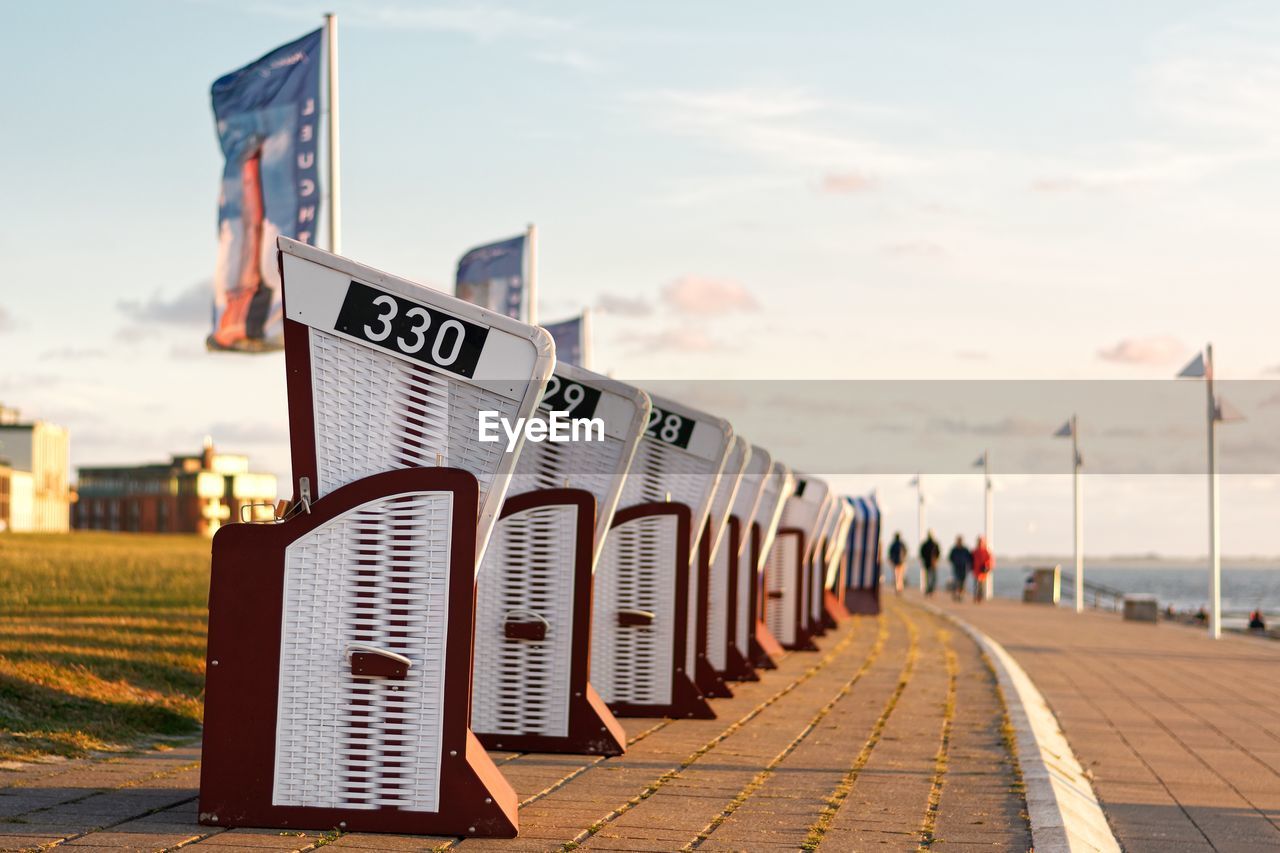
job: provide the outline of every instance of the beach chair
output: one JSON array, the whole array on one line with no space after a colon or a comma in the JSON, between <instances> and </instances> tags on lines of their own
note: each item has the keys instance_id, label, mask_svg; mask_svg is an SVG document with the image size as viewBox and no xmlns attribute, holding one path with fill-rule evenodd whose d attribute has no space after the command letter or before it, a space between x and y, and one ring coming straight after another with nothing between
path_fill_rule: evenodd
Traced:
<instances>
[{"instance_id":1,"label":"beach chair","mask_svg":"<svg viewBox=\"0 0 1280 853\"><path fill-rule=\"evenodd\" d=\"M793 492L785 501L777 533L765 564L765 620L772 634L785 649L814 649L807 629L809 613L807 595L811 577L809 558L813 549L813 538L826 504L829 490L823 480L797 473Z\"/></svg>"},{"instance_id":2,"label":"beach chair","mask_svg":"<svg viewBox=\"0 0 1280 853\"><path fill-rule=\"evenodd\" d=\"M439 292L283 237L279 240L294 497L292 514L273 523L227 525L213 539L200 819L205 825L327 828L419 834L513 836L517 831L516 796L468 727L476 572L500 513L517 455L503 443L480 440L479 413L496 412L512 421L532 414L553 366L553 345L546 331L489 312Z\"/></svg>"},{"instance_id":3,"label":"beach chair","mask_svg":"<svg viewBox=\"0 0 1280 853\"><path fill-rule=\"evenodd\" d=\"M732 430L727 421L654 395L648 425L628 473L619 506L607 537L594 580L591 662L592 683L615 713L628 716L715 717L695 680L697 592L696 554L711 504L732 440Z\"/></svg>"},{"instance_id":4,"label":"beach chair","mask_svg":"<svg viewBox=\"0 0 1280 853\"><path fill-rule=\"evenodd\" d=\"M742 473L750 457L751 447L744 438L735 436L715 492L698 553L698 606L696 612L695 681L706 696L724 698L733 696L725 677L725 636L728 623L730 550L736 548L739 536L737 523L730 515L742 482ZM717 639L715 652L711 650L712 633Z\"/></svg>"},{"instance_id":5,"label":"beach chair","mask_svg":"<svg viewBox=\"0 0 1280 853\"><path fill-rule=\"evenodd\" d=\"M599 421L598 441L586 434L570 442L525 443L513 475L506 504L479 572L471 724L482 744L491 749L614 755L625 751L626 734L589 681L593 573L630 466L649 416L649 396L637 388L564 362L557 365L536 416L546 419L553 410L569 418Z\"/></svg>"},{"instance_id":6,"label":"beach chair","mask_svg":"<svg viewBox=\"0 0 1280 853\"><path fill-rule=\"evenodd\" d=\"M725 533L727 540L722 546L727 569L725 618L722 623L713 618L709 623L708 640L708 660L731 681L759 680L756 670L750 659L750 632L754 622L752 608L755 570L752 564L751 532L759 511L773 463L771 455L761 447L752 444Z\"/></svg>"},{"instance_id":7,"label":"beach chair","mask_svg":"<svg viewBox=\"0 0 1280 853\"><path fill-rule=\"evenodd\" d=\"M794 477L788 466L775 461L761 497L760 505L750 531L749 546L750 550L751 580L750 600L752 625L749 633L750 661L758 668L771 669L776 667L776 663L786 652L767 625L766 568L768 557L772 552L785 502L794 489Z\"/></svg>"}]
</instances>

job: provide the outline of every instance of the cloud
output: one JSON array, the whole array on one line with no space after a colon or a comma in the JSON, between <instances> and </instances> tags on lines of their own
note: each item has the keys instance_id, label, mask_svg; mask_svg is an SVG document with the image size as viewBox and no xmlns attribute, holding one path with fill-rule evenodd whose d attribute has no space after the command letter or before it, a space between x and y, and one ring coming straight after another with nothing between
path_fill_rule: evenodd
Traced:
<instances>
[{"instance_id":1,"label":"cloud","mask_svg":"<svg viewBox=\"0 0 1280 853\"><path fill-rule=\"evenodd\" d=\"M343 9L342 22L344 26L373 29L402 30L419 30L459 34L481 41L491 41L509 37L530 40L545 39L574 30L574 24L568 20L485 3L465 3L450 5L422 5L387 3L360 3ZM311 20L311 14L290 6L280 5L267 9L282 17Z\"/></svg>"},{"instance_id":2,"label":"cloud","mask_svg":"<svg viewBox=\"0 0 1280 853\"><path fill-rule=\"evenodd\" d=\"M208 431L218 445L228 445L250 446L288 444L287 428L279 424L258 422L244 423L232 421L216 422L209 426Z\"/></svg>"},{"instance_id":3,"label":"cloud","mask_svg":"<svg viewBox=\"0 0 1280 853\"><path fill-rule=\"evenodd\" d=\"M1102 348L1097 351L1098 357L1106 361L1117 363L1155 365L1169 364L1177 360L1187 352L1187 347L1177 339L1167 336L1155 336L1143 338L1126 338L1111 346Z\"/></svg>"},{"instance_id":4,"label":"cloud","mask_svg":"<svg viewBox=\"0 0 1280 853\"><path fill-rule=\"evenodd\" d=\"M532 59L546 64L558 66L585 73L590 73L602 70L602 65L595 59L578 51L569 49L539 51L532 54Z\"/></svg>"},{"instance_id":5,"label":"cloud","mask_svg":"<svg viewBox=\"0 0 1280 853\"><path fill-rule=\"evenodd\" d=\"M11 331L16 328L16 325L5 308L0 307L0 333L3 333Z\"/></svg>"},{"instance_id":6,"label":"cloud","mask_svg":"<svg viewBox=\"0 0 1280 853\"><path fill-rule=\"evenodd\" d=\"M117 309L134 323L150 325L158 324L184 326L201 326L210 324L212 297L212 285L206 280L192 285L179 293L167 296L158 292L145 301L135 300L122 300L117 302Z\"/></svg>"},{"instance_id":7,"label":"cloud","mask_svg":"<svg viewBox=\"0 0 1280 853\"><path fill-rule=\"evenodd\" d=\"M976 350L967 349L965 350L959 350L954 353L954 357L959 360L965 360L972 361L985 360L989 357L987 352Z\"/></svg>"},{"instance_id":8,"label":"cloud","mask_svg":"<svg viewBox=\"0 0 1280 853\"><path fill-rule=\"evenodd\" d=\"M106 357L106 351L100 348L84 348L68 346L45 351L41 356L45 360L64 360L69 361L92 360Z\"/></svg>"},{"instance_id":9,"label":"cloud","mask_svg":"<svg viewBox=\"0 0 1280 853\"><path fill-rule=\"evenodd\" d=\"M1263 373L1267 375L1280 375L1280 364L1276 364L1263 369Z\"/></svg>"},{"instance_id":10,"label":"cloud","mask_svg":"<svg viewBox=\"0 0 1280 853\"><path fill-rule=\"evenodd\" d=\"M875 180L863 174L854 172L845 172L843 173L830 173L824 176L821 186L823 192L831 194L856 194L870 191L875 189L878 184Z\"/></svg>"},{"instance_id":11,"label":"cloud","mask_svg":"<svg viewBox=\"0 0 1280 853\"><path fill-rule=\"evenodd\" d=\"M1158 57L1140 72L1138 83L1148 105L1156 112L1186 125L1274 138L1280 127L1274 106L1280 96L1280 51L1276 47L1280 24L1273 15L1268 18L1245 19L1218 18L1212 27L1183 28L1168 33Z\"/></svg>"},{"instance_id":12,"label":"cloud","mask_svg":"<svg viewBox=\"0 0 1280 853\"><path fill-rule=\"evenodd\" d=\"M935 259L944 257L948 252L940 245L931 241L921 240L903 241L889 244L883 247L883 251L891 256Z\"/></svg>"},{"instance_id":13,"label":"cloud","mask_svg":"<svg viewBox=\"0 0 1280 853\"><path fill-rule=\"evenodd\" d=\"M840 174L888 174L920 171L927 163L903 151L902 147L877 141L867 134L832 126L835 122L851 113L884 117L886 111L827 101L799 88L759 87L716 90L660 90L635 94L632 99L649 109L654 123L674 134L697 138L721 148L739 151L779 165L811 171L816 168Z\"/></svg>"},{"instance_id":14,"label":"cloud","mask_svg":"<svg viewBox=\"0 0 1280 853\"><path fill-rule=\"evenodd\" d=\"M722 315L740 311L749 312L758 310L760 306L752 294L740 283L710 279L697 276L685 276L668 284L661 292L662 302L676 312L689 315L710 316Z\"/></svg>"},{"instance_id":15,"label":"cloud","mask_svg":"<svg viewBox=\"0 0 1280 853\"><path fill-rule=\"evenodd\" d=\"M596 307L607 314L612 314L619 317L647 317L653 313L653 306L642 296L620 296L615 293L602 293L596 301Z\"/></svg>"},{"instance_id":16,"label":"cloud","mask_svg":"<svg viewBox=\"0 0 1280 853\"><path fill-rule=\"evenodd\" d=\"M684 326L650 332L636 332L623 335L619 338L623 343L628 344L633 352L666 352L702 353L716 351L724 348L722 344L712 339L700 328Z\"/></svg>"},{"instance_id":17,"label":"cloud","mask_svg":"<svg viewBox=\"0 0 1280 853\"><path fill-rule=\"evenodd\" d=\"M992 422L973 422L954 417L930 418L927 431L940 432L952 435L972 435L994 437L1025 437L1048 436L1054 428L1049 423L1026 418L1008 417Z\"/></svg>"}]
</instances>

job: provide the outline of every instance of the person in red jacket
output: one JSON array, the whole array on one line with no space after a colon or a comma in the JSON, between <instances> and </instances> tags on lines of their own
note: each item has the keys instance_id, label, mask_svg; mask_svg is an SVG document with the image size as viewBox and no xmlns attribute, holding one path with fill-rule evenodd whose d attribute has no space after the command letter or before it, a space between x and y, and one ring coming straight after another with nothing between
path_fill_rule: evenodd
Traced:
<instances>
[{"instance_id":1,"label":"person in red jacket","mask_svg":"<svg viewBox=\"0 0 1280 853\"><path fill-rule=\"evenodd\" d=\"M985 598L986 578L995 569L995 559L986 542L985 537L978 535L976 544L972 553L973 563L974 589L974 602L980 602Z\"/></svg>"}]
</instances>

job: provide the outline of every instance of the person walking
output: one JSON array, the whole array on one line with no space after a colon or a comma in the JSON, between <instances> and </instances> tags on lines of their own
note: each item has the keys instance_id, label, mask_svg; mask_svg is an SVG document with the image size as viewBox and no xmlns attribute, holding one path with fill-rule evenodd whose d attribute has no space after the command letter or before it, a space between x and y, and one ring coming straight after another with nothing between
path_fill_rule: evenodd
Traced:
<instances>
[{"instance_id":1,"label":"person walking","mask_svg":"<svg viewBox=\"0 0 1280 853\"><path fill-rule=\"evenodd\" d=\"M925 575L925 592L927 596L932 596L936 586L937 564L941 556L941 549L935 538L932 529L927 534L926 538L920 545L919 554L922 570Z\"/></svg>"},{"instance_id":2,"label":"person walking","mask_svg":"<svg viewBox=\"0 0 1280 853\"><path fill-rule=\"evenodd\" d=\"M972 562L972 554L964 543L962 536L957 535L955 543L949 552L948 557L952 567L953 579L951 590L953 599L957 601L963 601L965 586Z\"/></svg>"},{"instance_id":3,"label":"person walking","mask_svg":"<svg viewBox=\"0 0 1280 853\"><path fill-rule=\"evenodd\" d=\"M901 538L900 532L895 532L894 537L888 549L888 556L893 569L895 593L902 594L904 586L905 568L908 550Z\"/></svg>"},{"instance_id":4,"label":"person walking","mask_svg":"<svg viewBox=\"0 0 1280 853\"><path fill-rule=\"evenodd\" d=\"M984 536L978 536L976 545L972 553L974 584L974 602L980 602L985 599L986 578L995 569L995 559L988 547Z\"/></svg>"}]
</instances>

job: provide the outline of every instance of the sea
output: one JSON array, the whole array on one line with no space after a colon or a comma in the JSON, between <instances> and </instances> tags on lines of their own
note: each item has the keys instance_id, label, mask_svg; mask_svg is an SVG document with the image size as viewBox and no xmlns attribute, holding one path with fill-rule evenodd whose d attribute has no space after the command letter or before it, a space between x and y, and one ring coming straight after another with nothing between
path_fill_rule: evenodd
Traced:
<instances>
[{"instance_id":1,"label":"sea","mask_svg":"<svg viewBox=\"0 0 1280 853\"><path fill-rule=\"evenodd\" d=\"M1162 611L1169 606L1180 612L1194 612L1209 604L1210 579L1207 564L1190 561L1169 561L1157 559L1112 560L1085 563L1085 578L1090 585L1097 584L1122 593L1143 593L1155 595ZM1223 622L1225 628L1242 626L1253 609L1260 609L1271 623L1280 624L1280 558L1271 560L1257 559L1235 561L1224 559L1221 578ZM1073 561L1029 560L1009 560L999 564L995 576L995 596L1021 600L1025 581L1032 568L1062 565L1064 573L1061 585L1061 605L1074 607L1074 581L1068 576ZM939 583L949 577L949 566L943 565ZM1101 606L1108 609L1112 603L1104 595ZM909 582L915 580L914 572L910 572Z\"/></svg>"}]
</instances>

